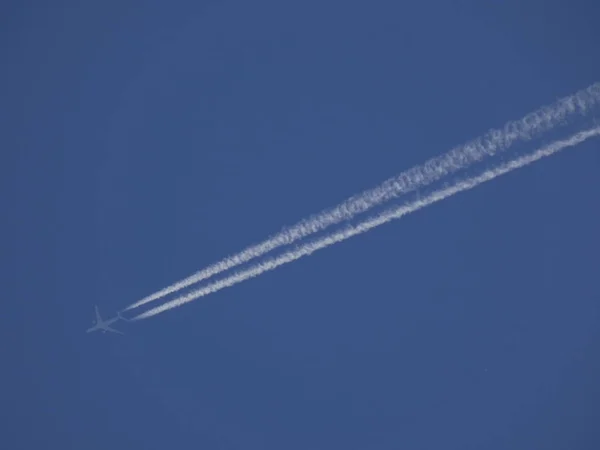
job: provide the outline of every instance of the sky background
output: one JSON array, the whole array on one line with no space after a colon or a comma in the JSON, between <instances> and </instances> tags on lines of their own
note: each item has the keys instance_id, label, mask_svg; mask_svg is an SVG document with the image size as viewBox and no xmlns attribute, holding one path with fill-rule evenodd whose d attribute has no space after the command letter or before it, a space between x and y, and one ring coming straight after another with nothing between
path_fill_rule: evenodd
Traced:
<instances>
[{"instance_id":1,"label":"sky background","mask_svg":"<svg viewBox=\"0 0 600 450\"><path fill-rule=\"evenodd\" d=\"M600 321L599 256L600 141L593 140L252 280L145 321L114 325L127 335L87 333L96 303L104 316L300 220L468 140L600 80L598 1L424 1L256 0L158 2L7 1L0 8L0 192L3 211L0 229L1 358L0 447L14 449L439 449L600 449Z\"/></svg>"}]
</instances>

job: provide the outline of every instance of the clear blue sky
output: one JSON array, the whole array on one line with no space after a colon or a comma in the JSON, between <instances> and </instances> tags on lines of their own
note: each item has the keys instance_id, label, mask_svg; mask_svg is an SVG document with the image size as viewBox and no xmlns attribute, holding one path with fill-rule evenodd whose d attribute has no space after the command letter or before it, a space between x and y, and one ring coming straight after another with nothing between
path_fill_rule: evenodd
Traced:
<instances>
[{"instance_id":1,"label":"clear blue sky","mask_svg":"<svg viewBox=\"0 0 600 450\"><path fill-rule=\"evenodd\" d=\"M145 322L116 324L126 335L85 334L96 303L107 316L144 296L277 231L472 138L600 80L598 1L444 1L430 2L310 0L86 2L6 1L0 7L0 181L3 210L0 238L1 324L2 345L0 447L8 449L467 449L600 449L600 323L599 254L600 142L592 141L282 268Z\"/></svg>"}]
</instances>

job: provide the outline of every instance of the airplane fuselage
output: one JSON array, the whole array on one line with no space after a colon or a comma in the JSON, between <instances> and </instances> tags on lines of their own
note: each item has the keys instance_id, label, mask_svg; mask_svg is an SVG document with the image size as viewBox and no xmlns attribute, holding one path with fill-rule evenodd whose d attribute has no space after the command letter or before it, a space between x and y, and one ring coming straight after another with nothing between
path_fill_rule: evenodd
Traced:
<instances>
[{"instance_id":1,"label":"airplane fuselage","mask_svg":"<svg viewBox=\"0 0 600 450\"><path fill-rule=\"evenodd\" d=\"M108 326L121 319L120 314L113 318L105 320L102 319L96 306L96 324L92 327L86 330L87 333L93 332L98 330L102 330L104 332L109 331L118 333L123 334L119 331L111 328Z\"/></svg>"}]
</instances>

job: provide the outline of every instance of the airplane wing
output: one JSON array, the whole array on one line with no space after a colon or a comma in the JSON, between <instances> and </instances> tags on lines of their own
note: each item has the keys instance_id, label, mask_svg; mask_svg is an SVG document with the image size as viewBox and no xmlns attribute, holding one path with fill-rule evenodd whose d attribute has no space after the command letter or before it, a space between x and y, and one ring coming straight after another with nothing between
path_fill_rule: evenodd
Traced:
<instances>
[{"instance_id":1,"label":"airplane wing","mask_svg":"<svg viewBox=\"0 0 600 450\"><path fill-rule=\"evenodd\" d=\"M108 331L116 333L121 334L123 335L124 333L122 332L107 326L104 328L107 332Z\"/></svg>"},{"instance_id":2,"label":"airplane wing","mask_svg":"<svg viewBox=\"0 0 600 450\"><path fill-rule=\"evenodd\" d=\"M97 323L101 323L102 321L102 320L99 313L99 309L96 304L95 306L95 310L96 318Z\"/></svg>"}]
</instances>

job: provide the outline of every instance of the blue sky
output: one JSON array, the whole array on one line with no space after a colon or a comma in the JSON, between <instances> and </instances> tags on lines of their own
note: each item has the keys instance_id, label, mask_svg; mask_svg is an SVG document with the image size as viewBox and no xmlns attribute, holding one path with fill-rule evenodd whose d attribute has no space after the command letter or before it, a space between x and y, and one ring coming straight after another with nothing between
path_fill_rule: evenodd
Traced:
<instances>
[{"instance_id":1,"label":"blue sky","mask_svg":"<svg viewBox=\"0 0 600 450\"><path fill-rule=\"evenodd\" d=\"M0 9L0 82L2 221L1 260L3 358L0 444L3 448L222 449L465 449L591 449L599 447L600 297L598 286L600 163L598 140L589 142L267 274L144 322L117 324L127 335L85 334L96 303L106 315L306 217L487 131L600 80L596 2L400 2L234 0L202 2L5 2Z\"/></svg>"}]
</instances>

